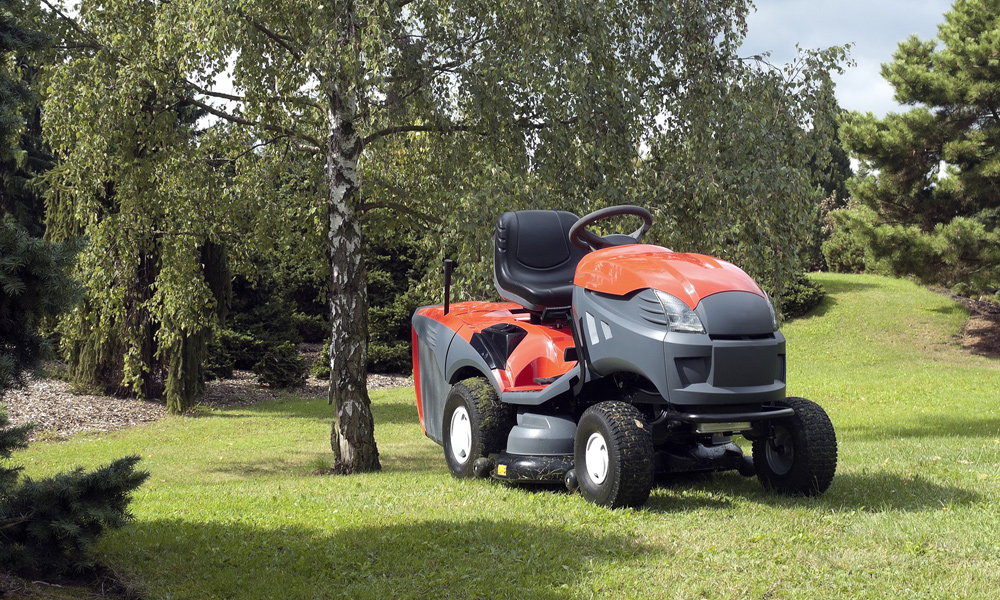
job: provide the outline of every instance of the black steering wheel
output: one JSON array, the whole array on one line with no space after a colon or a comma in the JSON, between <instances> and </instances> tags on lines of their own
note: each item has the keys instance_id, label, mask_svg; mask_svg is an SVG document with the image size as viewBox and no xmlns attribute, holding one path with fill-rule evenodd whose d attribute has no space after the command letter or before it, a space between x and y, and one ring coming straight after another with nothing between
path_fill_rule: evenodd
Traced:
<instances>
[{"instance_id":1,"label":"black steering wheel","mask_svg":"<svg viewBox=\"0 0 1000 600\"><path fill-rule=\"evenodd\" d=\"M568 233L569 240L573 245L586 250L594 251L610 247L628 244L638 243L646 232L652 227L652 217L648 210L641 207L632 205L622 205L605 208L591 213L577 220L571 227ZM639 217L643 220L642 226L630 234L613 234L606 236L599 236L587 230L587 227L599 221L621 215L631 215Z\"/></svg>"}]
</instances>

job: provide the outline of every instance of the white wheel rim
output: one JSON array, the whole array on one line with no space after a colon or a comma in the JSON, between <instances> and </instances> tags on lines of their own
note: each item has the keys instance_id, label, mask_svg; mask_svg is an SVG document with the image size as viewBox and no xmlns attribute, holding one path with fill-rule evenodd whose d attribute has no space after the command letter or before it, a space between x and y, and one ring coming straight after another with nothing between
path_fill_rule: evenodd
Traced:
<instances>
[{"instance_id":1,"label":"white wheel rim","mask_svg":"<svg viewBox=\"0 0 1000 600\"><path fill-rule=\"evenodd\" d=\"M464 406L459 406L452 414L450 426L450 440L451 452L455 460L460 463L465 463L469 458L472 445L472 428L469 414Z\"/></svg>"},{"instance_id":2,"label":"white wheel rim","mask_svg":"<svg viewBox=\"0 0 1000 600\"><path fill-rule=\"evenodd\" d=\"M609 454L607 442L601 433L595 432L589 438L586 444L585 450L586 470L593 483L599 485L603 483L607 477L609 468Z\"/></svg>"}]
</instances>

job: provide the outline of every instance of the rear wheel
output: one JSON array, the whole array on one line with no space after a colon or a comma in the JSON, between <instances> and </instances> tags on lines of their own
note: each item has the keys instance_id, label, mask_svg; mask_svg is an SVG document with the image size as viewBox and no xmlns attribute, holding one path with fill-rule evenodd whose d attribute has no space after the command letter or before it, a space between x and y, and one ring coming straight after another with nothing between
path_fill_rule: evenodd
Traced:
<instances>
[{"instance_id":1,"label":"rear wheel","mask_svg":"<svg viewBox=\"0 0 1000 600\"><path fill-rule=\"evenodd\" d=\"M502 451L506 444L506 439L515 421L514 408L500 401L492 385L483 378L470 378L453 385L445 403L443 440L446 462L453 475L462 479L475 476L474 462L478 459Z\"/></svg>"},{"instance_id":2,"label":"rear wheel","mask_svg":"<svg viewBox=\"0 0 1000 600\"><path fill-rule=\"evenodd\" d=\"M598 505L613 508L641 506L647 501L654 481L654 453L650 429L643 414L630 404L618 401L606 401L588 408L580 419L575 439L574 452L575 471L581 494L589 501Z\"/></svg>"},{"instance_id":3,"label":"rear wheel","mask_svg":"<svg viewBox=\"0 0 1000 600\"><path fill-rule=\"evenodd\" d=\"M772 424L772 435L768 438L754 440L752 453L757 476L764 487L786 495L798 495L813 496L825 492L831 484L836 470L837 456L837 444L834 428L827 414L818 404L803 398L790 397L777 404L793 408L796 412L793 416L776 420Z\"/></svg>"}]
</instances>

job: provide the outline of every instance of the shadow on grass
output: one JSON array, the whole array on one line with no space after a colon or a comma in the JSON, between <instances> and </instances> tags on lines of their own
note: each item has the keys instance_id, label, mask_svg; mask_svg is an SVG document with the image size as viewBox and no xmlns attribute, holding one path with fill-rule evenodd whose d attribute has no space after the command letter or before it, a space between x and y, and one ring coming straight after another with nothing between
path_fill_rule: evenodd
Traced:
<instances>
[{"instance_id":1,"label":"shadow on grass","mask_svg":"<svg viewBox=\"0 0 1000 600\"><path fill-rule=\"evenodd\" d=\"M817 318L825 316L839 303L834 297L827 295L820 303L820 304L808 312L798 316L787 319L782 323L790 323L799 320L807 320L813 318Z\"/></svg>"},{"instance_id":2,"label":"shadow on grass","mask_svg":"<svg viewBox=\"0 0 1000 600\"><path fill-rule=\"evenodd\" d=\"M1000 434L1000 418L983 416L978 418L973 414L967 417L934 415L928 416L913 415L907 421L858 425L838 426L837 435L840 440L871 441L882 439L895 439L937 437L992 437Z\"/></svg>"},{"instance_id":3,"label":"shadow on grass","mask_svg":"<svg viewBox=\"0 0 1000 600\"><path fill-rule=\"evenodd\" d=\"M419 424L419 416L415 402L411 403L405 402L396 402L392 403L384 403L374 404L372 408L373 412L373 416L376 424Z\"/></svg>"},{"instance_id":4,"label":"shadow on grass","mask_svg":"<svg viewBox=\"0 0 1000 600\"><path fill-rule=\"evenodd\" d=\"M878 288L879 286L875 284L857 281L837 280L822 280L820 282L828 294L832 295L859 291L869 289Z\"/></svg>"},{"instance_id":5,"label":"shadow on grass","mask_svg":"<svg viewBox=\"0 0 1000 600\"><path fill-rule=\"evenodd\" d=\"M317 470L326 470L333 467L335 460L332 450L328 446L322 451L288 451L281 454L215 463L209 471L245 478L274 475L291 474L307 475ZM428 441L428 443L413 447L387 449L384 445L380 447L380 461L384 473L402 472L411 473L438 471L445 477L450 477L440 446Z\"/></svg>"},{"instance_id":6,"label":"shadow on grass","mask_svg":"<svg viewBox=\"0 0 1000 600\"><path fill-rule=\"evenodd\" d=\"M185 414L185 418L245 418L256 415L265 415L285 418L322 419L334 420L333 407L328 405L326 400L308 399L310 400L272 400L252 405L231 407L215 410L199 407ZM372 411L376 425L387 424L409 424L420 423L415 402L379 402L372 404Z\"/></svg>"},{"instance_id":7,"label":"shadow on grass","mask_svg":"<svg viewBox=\"0 0 1000 600\"><path fill-rule=\"evenodd\" d=\"M926 309L926 311L948 316L957 315L968 316L969 312L967 309L960 304L955 303L947 306L943 306L934 308Z\"/></svg>"},{"instance_id":8,"label":"shadow on grass","mask_svg":"<svg viewBox=\"0 0 1000 600\"><path fill-rule=\"evenodd\" d=\"M611 533L599 534L508 519L432 520L417 523L385 524L385 517L372 512L369 525L347 525L332 531L294 525L273 529L258 528L242 521L227 523L198 523L169 519L137 522L115 540L111 561L116 570L126 572L149 591L165 597L204 598L491 598L508 597L553 599L573 597L570 587L596 563L620 560L644 552L625 537Z\"/></svg>"},{"instance_id":9,"label":"shadow on grass","mask_svg":"<svg viewBox=\"0 0 1000 600\"><path fill-rule=\"evenodd\" d=\"M792 497L779 495L764 489L755 478L744 478L734 473L728 473L692 478L685 484L680 483L658 487L647 504L647 509L664 512L681 512L707 508L728 509L732 507L734 499L740 497L753 502L778 507L801 507L876 513L899 511L908 512L919 512L955 506L972 505L982 501L982 495L967 489L935 483L919 476L905 477L894 473L882 472L878 473L852 473L836 475L830 489L819 497Z\"/></svg>"}]
</instances>

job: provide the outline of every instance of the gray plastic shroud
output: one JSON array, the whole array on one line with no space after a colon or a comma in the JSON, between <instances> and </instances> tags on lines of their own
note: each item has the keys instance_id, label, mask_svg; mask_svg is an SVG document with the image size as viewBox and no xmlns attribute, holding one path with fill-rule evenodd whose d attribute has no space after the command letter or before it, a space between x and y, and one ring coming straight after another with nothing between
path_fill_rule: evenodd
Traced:
<instances>
[{"instance_id":1,"label":"gray plastic shroud","mask_svg":"<svg viewBox=\"0 0 1000 600\"><path fill-rule=\"evenodd\" d=\"M748 292L721 292L704 298L694 310L706 327L707 333L670 332L662 308L653 291L649 289L625 296L613 296L578 287L574 291L574 317L579 329L590 369L603 376L624 372L640 375L652 383L665 401L675 405L720 406L764 403L783 399L785 395L785 340L780 332L774 331L767 301L761 296Z\"/></svg>"},{"instance_id":2,"label":"gray plastic shroud","mask_svg":"<svg viewBox=\"0 0 1000 600\"><path fill-rule=\"evenodd\" d=\"M416 338L418 363L419 391L422 407L423 425L426 435L439 444L443 444L443 422L444 408L451 385L444 373L447 362L447 350L457 333L434 319L415 314L411 321Z\"/></svg>"},{"instance_id":3,"label":"gray plastic shroud","mask_svg":"<svg viewBox=\"0 0 1000 600\"><path fill-rule=\"evenodd\" d=\"M421 406L423 413L423 424L426 435L439 444L443 444L443 428L444 408L452 385L468 377L484 376L499 394L500 387L486 359L454 330L432 318L418 314L424 307L419 307L410 321L416 336Z\"/></svg>"},{"instance_id":4,"label":"gray plastic shroud","mask_svg":"<svg viewBox=\"0 0 1000 600\"><path fill-rule=\"evenodd\" d=\"M510 431L506 450L509 454L548 456L573 454L576 429L576 422L568 415L546 415L523 412L517 415L517 425Z\"/></svg>"}]
</instances>

